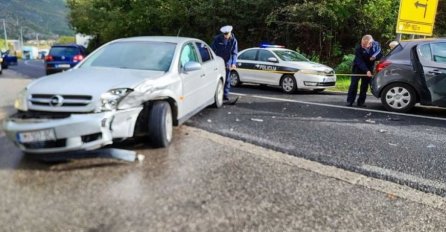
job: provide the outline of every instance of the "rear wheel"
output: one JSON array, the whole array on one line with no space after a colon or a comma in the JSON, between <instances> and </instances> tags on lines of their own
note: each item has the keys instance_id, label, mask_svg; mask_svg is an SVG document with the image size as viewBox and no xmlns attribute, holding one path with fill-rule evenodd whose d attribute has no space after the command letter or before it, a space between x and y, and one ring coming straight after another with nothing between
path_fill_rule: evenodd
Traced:
<instances>
[{"instance_id":1,"label":"rear wheel","mask_svg":"<svg viewBox=\"0 0 446 232\"><path fill-rule=\"evenodd\" d=\"M292 93L296 91L297 89L297 84L294 76L290 75L284 75L281 80L280 85L282 89L285 93Z\"/></svg>"},{"instance_id":2,"label":"rear wheel","mask_svg":"<svg viewBox=\"0 0 446 232\"><path fill-rule=\"evenodd\" d=\"M406 84L402 83L395 83L385 87L381 95L381 101L385 108L390 111L399 112L406 112L412 109L416 102L416 97L415 92L412 87Z\"/></svg>"},{"instance_id":3,"label":"rear wheel","mask_svg":"<svg viewBox=\"0 0 446 232\"><path fill-rule=\"evenodd\" d=\"M214 102L213 107L218 108L222 107L223 103L223 96L224 94L223 83L221 79L218 83L215 93L214 98Z\"/></svg>"},{"instance_id":4,"label":"rear wheel","mask_svg":"<svg viewBox=\"0 0 446 232\"><path fill-rule=\"evenodd\" d=\"M230 80L230 85L233 87L239 86L241 84L239 76L237 72L235 71L231 71L230 77L229 80L230 78L229 82Z\"/></svg>"},{"instance_id":5,"label":"rear wheel","mask_svg":"<svg viewBox=\"0 0 446 232\"><path fill-rule=\"evenodd\" d=\"M149 140L152 145L156 147L167 147L172 140L173 126L172 112L169 103L164 101L159 101L154 103L150 111L148 122L149 130Z\"/></svg>"}]
</instances>

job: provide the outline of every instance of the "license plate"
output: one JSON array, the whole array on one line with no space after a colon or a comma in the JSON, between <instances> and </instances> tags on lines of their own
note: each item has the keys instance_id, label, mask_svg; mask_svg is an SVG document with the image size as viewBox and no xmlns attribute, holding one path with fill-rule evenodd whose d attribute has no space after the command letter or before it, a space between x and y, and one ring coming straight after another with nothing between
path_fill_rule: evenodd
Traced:
<instances>
[{"instance_id":1,"label":"license plate","mask_svg":"<svg viewBox=\"0 0 446 232\"><path fill-rule=\"evenodd\" d=\"M39 142L43 141L56 140L56 138L55 133L53 129L45 129L47 130L42 130L25 132L21 132L17 134L17 138L19 142L24 143Z\"/></svg>"},{"instance_id":2,"label":"license plate","mask_svg":"<svg viewBox=\"0 0 446 232\"><path fill-rule=\"evenodd\" d=\"M70 65L68 64L59 64L55 66L58 68L70 68Z\"/></svg>"},{"instance_id":3,"label":"license plate","mask_svg":"<svg viewBox=\"0 0 446 232\"><path fill-rule=\"evenodd\" d=\"M325 78L324 77L323 82L334 82L334 78Z\"/></svg>"}]
</instances>

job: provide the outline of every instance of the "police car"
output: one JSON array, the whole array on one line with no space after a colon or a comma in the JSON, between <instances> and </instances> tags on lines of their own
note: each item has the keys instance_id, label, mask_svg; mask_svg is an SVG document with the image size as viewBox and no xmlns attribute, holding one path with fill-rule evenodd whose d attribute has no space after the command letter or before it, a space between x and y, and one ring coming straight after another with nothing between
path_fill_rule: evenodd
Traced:
<instances>
[{"instance_id":1,"label":"police car","mask_svg":"<svg viewBox=\"0 0 446 232\"><path fill-rule=\"evenodd\" d=\"M245 49L239 53L237 64L237 69L232 71L230 77L230 82L231 86L237 86L243 83L252 83L277 86L280 86L285 93L291 93L300 90L312 90L316 92L321 92L330 87L335 86L336 80L336 76L334 70L327 66L318 63L312 62L302 55L295 51L286 49L282 46L274 45L263 45L259 47Z\"/></svg>"}]
</instances>

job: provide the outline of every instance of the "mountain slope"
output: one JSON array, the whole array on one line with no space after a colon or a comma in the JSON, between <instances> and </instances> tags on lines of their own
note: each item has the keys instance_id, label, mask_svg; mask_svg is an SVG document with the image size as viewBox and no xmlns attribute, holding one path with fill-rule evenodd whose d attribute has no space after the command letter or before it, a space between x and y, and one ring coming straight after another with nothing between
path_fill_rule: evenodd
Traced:
<instances>
[{"instance_id":1,"label":"mountain slope","mask_svg":"<svg viewBox=\"0 0 446 232\"><path fill-rule=\"evenodd\" d=\"M54 37L58 35L73 35L74 33L69 27L68 22L66 18L68 10L65 4L65 0L0 0L0 19L6 19L7 23L6 23L8 38L18 38L20 34L20 27L23 27L23 32L25 37L33 37L38 33L40 38L45 38ZM0 20L0 28L3 29L2 23ZM2 34L3 30L1 30L0 34Z\"/></svg>"}]
</instances>

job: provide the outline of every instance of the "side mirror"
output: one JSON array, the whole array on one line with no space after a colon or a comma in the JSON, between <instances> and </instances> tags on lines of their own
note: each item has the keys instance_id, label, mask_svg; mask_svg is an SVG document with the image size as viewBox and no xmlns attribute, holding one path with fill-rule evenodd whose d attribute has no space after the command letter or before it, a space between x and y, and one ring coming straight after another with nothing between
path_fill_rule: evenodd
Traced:
<instances>
[{"instance_id":1,"label":"side mirror","mask_svg":"<svg viewBox=\"0 0 446 232\"><path fill-rule=\"evenodd\" d=\"M278 59L274 57L269 57L267 60L270 62L278 63Z\"/></svg>"},{"instance_id":2,"label":"side mirror","mask_svg":"<svg viewBox=\"0 0 446 232\"><path fill-rule=\"evenodd\" d=\"M187 72L199 70L202 68L200 63L194 61L190 61L186 63L184 67L184 70Z\"/></svg>"}]
</instances>

